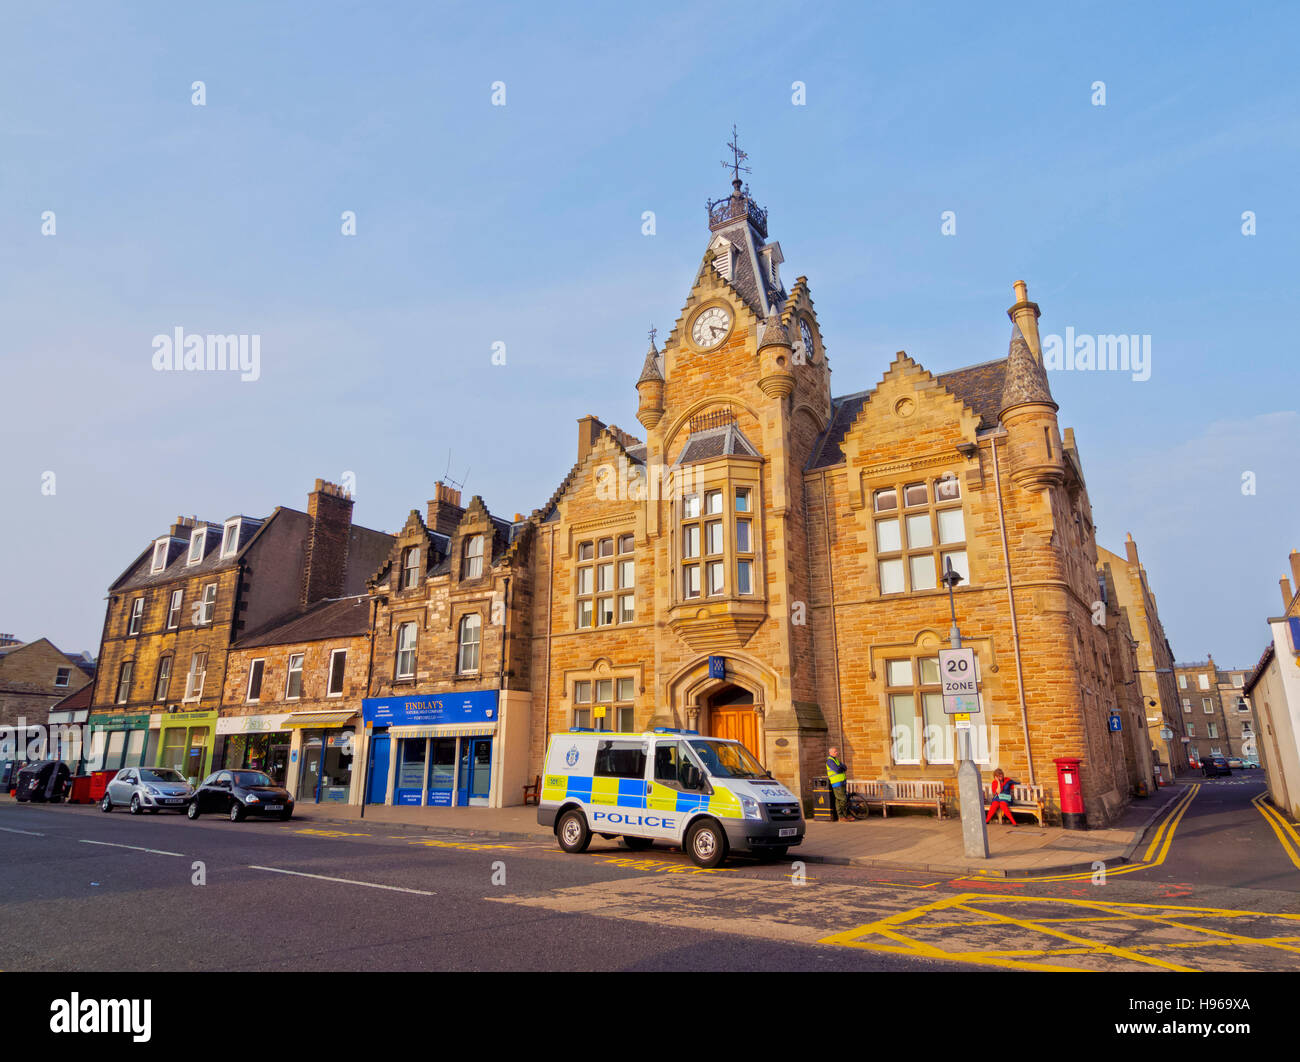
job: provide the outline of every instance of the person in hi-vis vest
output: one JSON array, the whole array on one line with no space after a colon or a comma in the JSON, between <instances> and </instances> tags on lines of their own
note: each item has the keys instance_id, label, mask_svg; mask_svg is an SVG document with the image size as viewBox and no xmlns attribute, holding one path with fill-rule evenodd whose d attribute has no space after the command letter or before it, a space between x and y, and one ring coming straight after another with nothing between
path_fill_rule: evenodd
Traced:
<instances>
[{"instance_id":1,"label":"person in hi-vis vest","mask_svg":"<svg viewBox=\"0 0 1300 1062\"><path fill-rule=\"evenodd\" d=\"M836 810L839 819L843 821L856 821L855 817L849 813L847 801L847 770L845 765L838 757L838 751L837 747L830 747L826 762L827 774L834 798Z\"/></svg>"}]
</instances>

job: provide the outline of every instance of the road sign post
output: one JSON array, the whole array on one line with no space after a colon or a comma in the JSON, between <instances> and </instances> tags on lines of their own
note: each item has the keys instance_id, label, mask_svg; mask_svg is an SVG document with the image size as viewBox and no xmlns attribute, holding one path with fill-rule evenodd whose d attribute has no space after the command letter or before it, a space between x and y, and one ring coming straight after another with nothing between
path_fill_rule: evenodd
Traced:
<instances>
[{"instance_id":1,"label":"road sign post","mask_svg":"<svg viewBox=\"0 0 1300 1062\"><path fill-rule=\"evenodd\" d=\"M954 587L962 578L948 558L942 580L949 592L951 625L949 650L940 650L940 667L944 690L945 712L954 715L967 715L968 719L957 723L958 788L961 814L964 853L969 858L988 858L989 852L980 772L970 756L970 713L979 711L978 686L976 678L974 650L962 648L960 633L955 614Z\"/></svg>"}]
</instances>

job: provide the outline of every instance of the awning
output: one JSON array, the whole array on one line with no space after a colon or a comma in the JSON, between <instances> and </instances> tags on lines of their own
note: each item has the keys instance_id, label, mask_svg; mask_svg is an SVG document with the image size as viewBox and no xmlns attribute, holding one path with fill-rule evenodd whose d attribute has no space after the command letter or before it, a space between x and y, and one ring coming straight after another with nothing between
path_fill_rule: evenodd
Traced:
<instances>
[{"instance_id":1,"label":"awning","mask_svg":"<svg viewBox=\"0 0 1300 1062\"><path fill-rule=\"evenodd\" d=\"M406 739L474 736L487 736L494 735L496 731L496 724L475 723L477 724L448 724L425 726L389 727L388 733L391 738Z\"/></svg>"},{"instance_id":2,"label":"awning","mask_svg":"<svg viewBox=\"0 0 1300 1062\"><path fill-rule=\"evenodd\" d=\"M336 729L342 727L356 716L356 710L327 712L303 712L291 713L283 725L287 728L298 729Z\"/></svg>"}]
</instances>

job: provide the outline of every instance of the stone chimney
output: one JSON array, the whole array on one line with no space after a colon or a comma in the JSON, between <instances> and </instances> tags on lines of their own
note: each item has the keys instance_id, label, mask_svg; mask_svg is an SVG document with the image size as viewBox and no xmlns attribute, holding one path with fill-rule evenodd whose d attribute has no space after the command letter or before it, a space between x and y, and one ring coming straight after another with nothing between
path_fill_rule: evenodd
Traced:
<instances>
[{"instance_id":1,"label":"stone chimney","mask_svg":"<svg viewBox=\"0 0 1300 1062\"><path fill-rule=\"evenodd\" d=\"M323 599L342 596L348 559L353 500L339 485L317 479L308 500L308 527L302 589L299 603L305 606Z\"/></svg>"},{"instance_id":2,"label":"stone chimney","mask_svg":"<svg viewBox=\"0 0 1300 1062\"><path fill-rule=\"evenodd\" d=\"M454 533L464 513L461 503L461 492L439 481L435 483L435 498L428 501L426 525L430 530L449 537Z\"/></svg>"},{"instance_id":3,"label":"stone chimney","mask_svg":"<svg viewBox=\"0 0 1300 1062\"><path fill-rule=\"evenodd\" d=\"M578 420L578 447L577 460L579 464L585 460L595 442L606 425L593 415L588 415Z\"/></svg>"},{"instance_id":4,"label":"stone chimney","mask_svg":"<svg viewBox=\"0 0 1300 1062\"><path fill-rule=\"evenodd\" d=\"M1130 565L1139 565L1138 551L1136 544L1130 532L1126 537L1125 547L1127 559Z\"/></svg>"},{"instance_id":5,"label":"stone chimney","mask_svg":"<svg viewBox=\"0 0 1300 1062\"><path fill-rule=\"evenodd\" d=\"M1040 316L1039 306L1028 299L1026 282L1018 279L1013 285L1017 302L1007 312L1009 317L1019 328L1033 356L1041 363L1042 354L1037 322Z\"/></svg>"},{"instance_id":6,"label":"stone chimney","mask_svg":"<svg viewBox=\"0 0 1300 1062\"><path fill-rule=\"evenodd\" d=\"M1292 585L1300 585L1300 551L1292 550L1289 555L1289 560L1292 576Z\"/></svg>"},{"instance_id":7,"label":"stone chimney","mask_svg":"<svg viewBox=\"0 0 1300 1062\"><path fill-rule=\"evenodd\" d=\"M1283 604L1283 615L1289 609L1294 596L1292 584L1290 579L1284 577L1280 579L1280 587Z\"/></svg>"},{"instance_id":8,"label":"stone chimney","mask_svg":"<svg viewBox=\"0 0 1300 1062\"><path fill-rule=\"evenodd\" d=\"M169 531L170 537L188 539L195 525L196 521L195 517L178 516L176 522L170 527Z\"/></svg>"}]
</instances>

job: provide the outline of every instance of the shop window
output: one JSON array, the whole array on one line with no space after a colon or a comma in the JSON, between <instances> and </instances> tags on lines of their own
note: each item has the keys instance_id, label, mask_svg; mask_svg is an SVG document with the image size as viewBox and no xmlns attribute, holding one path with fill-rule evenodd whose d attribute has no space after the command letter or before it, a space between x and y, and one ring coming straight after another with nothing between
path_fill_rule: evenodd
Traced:
<instances>
[{"instance_id":1,"label":"shop window","mask_svg":"<svg viewBox=\"0 0 1300 1062\"><path fill-rule=\"evenodd\" d=\"M265 661L262 657L251 662L249 672L249 680L246 695L246 703L256 703L260 701L260 694L264 677Z\"/></svg>"},{"instance_id":2,"label":"shop window","mask_svg":"<svg viewBox=\"0 0 1300 1062\"><path fill-rule=\"evenodd\" d=\"M473 673L479 671L481 631L481 617L475 612L463 617L459 624L458 653L458 673L462 674Z\"/></svg>"},{"instance_id":3,"label":"shop window","mask_svg":"<svg viewBox=\"0 0 1300 1062\"><path fill-rule=\"evenodd\" d=\"M411 547L404 550L402 556L400 589L407 589L417 586L419 579L420 557L420 549L416 547Z\"/></svg>"},{"instance_id":4,"label":"shop window","mask_svg":"<svg viewBox=\"0 0 1300 1062\"><path fill-rule=\"evenodd\" d=\"M300 699L302 695L302 678L304 654L291 654L288 658L285 700L292 700Z\"/></svg>"},{"instance_id":5,"label":"shop window","mask_svg":"<svg viewBox=\"0 0 1300 1062\"><path fill-rule=\"evenodd\" d=\"M172 592L170 599L166 624L168 630L178 629L183 597L183 590L177 589Z\"/></svg>"},{"instance_id":6,"label":"shop window","mask_svg":"<svg viewBox=\"0 0 1300 1062\"><path fill-rule=\"evenodd\" d=\"M160 659L156 678L154 698L155 702L164 702L167 697L173 657L169 655L165 655Z\"/></svg>"},{"instance_id":7,"label":"shop window","mask_svg":"<svg viewBox=\"0 0 1300 1062\"><path fill-rule=\"evenodd\" d=\"M331 651L327 693L328 697L341 697L344 692L344 686L347 652L344 648Z\"/></svg>"},{"instance_id":8,"label":"shop window","mask_svg":"<svg viewBox=\"0 0 1300 1062\"><path fill-rule=\"evenodd\" d=\"M873 495L874 525L880 591L881 595L936 589L949 563L967 584L970 580L960 485L955 476L948 475L937 480L916 482L876 490Z\"/></svg>"},{"instance_id":9,"label":"shop window","mask_svg":"<svg viewBox=\"0 0 1300 1062\"><path fill-rule=\"evenodd\" d=\"M120 665L116 691L115 704L126 704L129 698L133 667L133 661L125 661Z\"/></svg>"},{"instance_id":10,"label":"shop window","mask_svg":"<svg viewBox=\"0 0 1300 1062\"><path fill-rule=\"evenodd\" d=\"M187 730L181 726L165 729L159 766L168 767L181 771L184 767L187 744Z\"/></svg>"},{"instance_id":11,"label":"shop window","mask_svg":"<svg viewBox=\"0 0 1300 1062\"><path fill-rule=\"evenodd\" d=\"M417 625L414 621L401 624L398 631L395 677L400 679L405 678L414 678L415 670L417 635Z\"/></svg>"},{"instance_id":12,"label":"shop window","mask_svg":"<svg viewBox=\"0 0 1300 1062\"><path fill-rule=\"evenodd\" d=\"M484 536L480 534L469 537L465 542L461 575L462 579L479 578L483 573Z\"/></svg>"}]
</instances>

